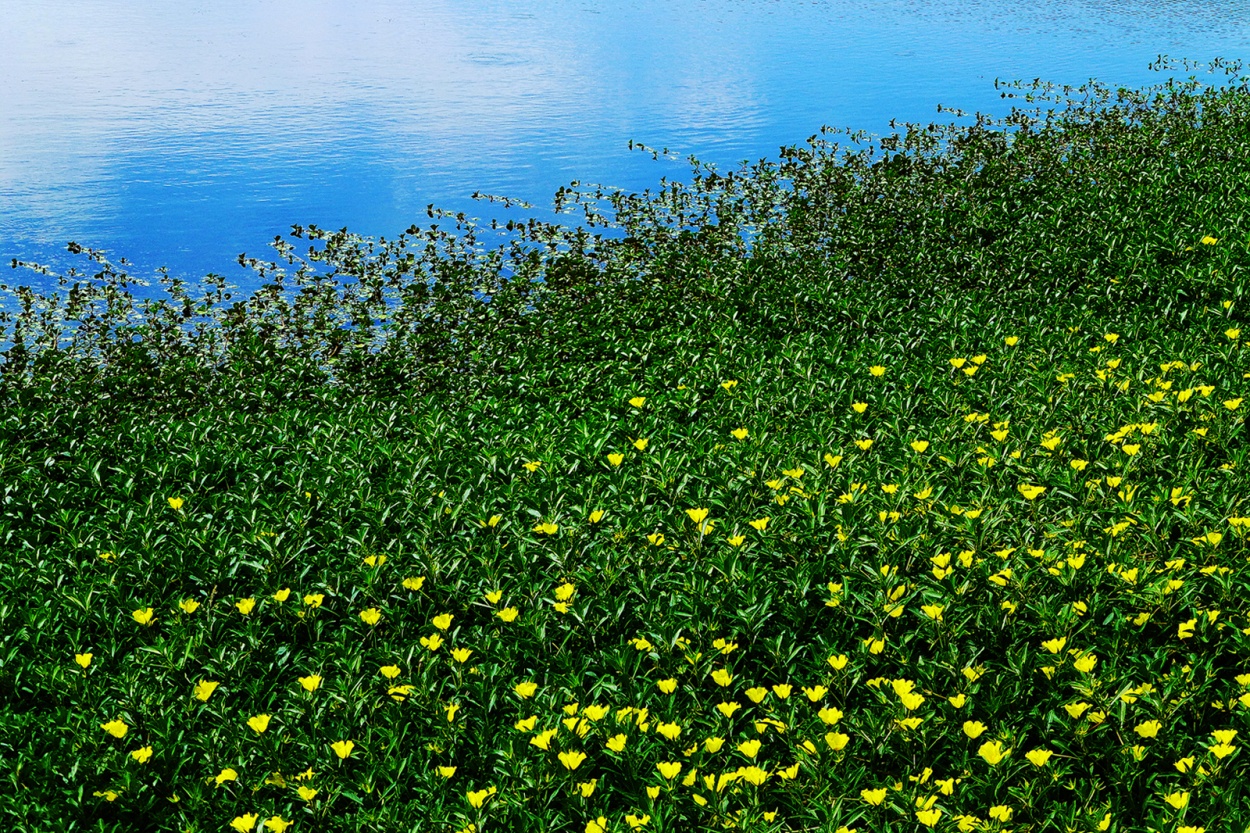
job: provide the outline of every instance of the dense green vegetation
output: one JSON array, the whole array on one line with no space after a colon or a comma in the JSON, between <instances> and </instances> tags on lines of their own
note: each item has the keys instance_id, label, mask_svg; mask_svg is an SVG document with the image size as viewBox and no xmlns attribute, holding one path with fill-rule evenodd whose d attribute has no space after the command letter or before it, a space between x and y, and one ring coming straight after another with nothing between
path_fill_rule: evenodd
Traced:
<instances>
[{"instance_id":1,"label":"dense green vegetation","mask_svg":"<svg viewBox=\"0 0 1250 833\"><path fill-rule=\"evenodd\" d=\"M579 186L557 194L557 206L579 214L578 228L518 222L500 246L468 217L445 217L390 241L297 227L272 262L249 261L265 287L242 302L210 275L199 298L166 277L169 300L136 305L121 271L89 249L92 276L62 275L48 299L23 289L3 322L0 561L0 815L10 830L823 831L1242 831L1250 821L1250 572L1247 565L1247 271L1250 260L1250 90L1237 65L1214 63L1225 83L1173 82L1143 91L1013 85L1004 92L1038 107L968 125L912 125L867 147L841 148L825 133L769 162L723 174L694 162L691 178L638 196Z\"/></svg>"}]
</instances>

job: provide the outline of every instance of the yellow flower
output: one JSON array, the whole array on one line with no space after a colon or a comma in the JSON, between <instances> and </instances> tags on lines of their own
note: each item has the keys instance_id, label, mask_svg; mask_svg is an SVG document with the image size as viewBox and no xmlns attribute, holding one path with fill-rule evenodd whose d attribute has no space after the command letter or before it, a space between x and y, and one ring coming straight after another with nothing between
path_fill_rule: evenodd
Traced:
<instances>
[{"instance_id":1,"label":"yellow flower","mask_svg":"<svg viewBox=\"0 0 1250 833\"><path fill-rule=\"evenodd\" d=\"M443 643L442 637L437 633L426 637L422 637L418 640L422 646L427 648L430 651L437 651Z\"/></svg>"},{"instance_id":2,"label":"yellow flower","mask_svg":"<svg viewBox=\"0 0 1250 833\"><path fill-rule=\"evenodd\" d=\"M455 716L460 706L459 704L451 704L445 707L446 718L449 723L454 722Z\"/></svg>"},{"instance_id":3,"label":"yellow flower","mask_svg":"<svg viewBox=\"0 0 1250 833\"><path fill-rule=\"evenodd\" d=\"M944 608L941 605L931 604L922 606L921 611L929 618L938 621L942 621Z\"/></svg>"},{"instance_id":4,"label":"yellow flower","mask_svg":"<svg viewBox=\"0 0 1250 833\"><path fill-rule=\"evenodd\" d=\"M721 387L728 391L729 390L734 387L738 384L737 380L728 380L721 383Z\"/></svg>"},{"instance_id":5,"label":"yellow flower","mask_svg":"<svg viewBox=\"0 0 1250 833\"><path fill-rule=\"evenodd\" d=\"M748 430L745 428L739 428L732 431L731 434L737 439L741 441L745 439L748 435Z\"/></svg>"},{"instance_id":6,"label":"yellow flower","mask_svg":"<svg viewBox=\"0 0 1250 833\"><path fill-rule=\"evenodd\" d=\"M778 684L771 687L773 692L779 699L787 699L790 695L793 687L789 684Z\"/></svg>"},{"instance_id":7,"label":"yellow flower","mask_svg":"<svg viewBox=\"0 0 1250 833\"><path fill-rule=\"evenodd\" d=\"M361 620L365 622L367 625L374 626L380 621L381 613L379 609L375 608L367 608L359 613Z\"/></svg>"},{"instance_id":8,"label":"yellow flower","mask_svg":"<svg viewBox=\"0 0 1250 833\"><path fill-rule=\"evenodd\" d=\"M580 751L568 751L559 753L558 758L562 765L568 770L576 770L587 757L585 753Z\"/></svg>"},{"instance_id":9,"label":"yellow flower","mask_svg":"<svg viewBox=\"0 0 1250 833\"><path fill-rule=\"evenodd\" d=\"M291 821L285 821L278 815L274 815L264 822L264 827L275 833L284 833L287 828L294 823Z\"/></svg>"},{"instance_id":10,"label":"yellow flower","mask_svg":"<svg viewBox=\"0 0 1250 833\"><path fill-rule=\"evenodd\" d=\"M601 816L596 819L589 820L586 825L585 829L585 833L607 833L607 827L608 823L605 817Z\"/></svg>"},{"instance_id":11,"label":"yellow flower","mask_svg":"<svg viewBox=\"0 0 1250 833\"><path fill-rule=\"evenodd\" d=\"M843 654L829 657L827 661L832 668L839 671L845 668L849 660L847 656Z\"/></svg>"},{"instance_id":12,"label":"yellow flower","mask_svg":"<svg viewBox=\"0 0 1250 833\"><path fill-rule=\"evenodd\" d=\"M582 797L584 798L588 798L592 796L597 785L597 779L591 779L590 781L578 783L578 788Z\"/></svg>"},{"instance_id":13,"label":"yellow flower","mask_svg":"<svg viewBox=\"0 0 1250 833\"><path fill-rule=\"evenodd\" d=\"M1063 649L1066 643L1066 637L1059 637L1042 642L1042 647L1049 652L1053 654L1056 654Z\"/></svg>"},{"instance_id":14,"label":"yellow flower","mask_svg":"<svg viewBox=\"0 0 1250 833\"><path fill-rule=\"evenodd\" d=\"M824 724L831 725L835 725L844 716L842 711L836 708L830 707L826 707L819 710L818 714Z\"/></svg>"},{"instance_id":15,"label":"yellow flower","mask_svg":"<svg viewBox=\"0 0 1250 833\"><path fill-rule=\"evenodd\" d=\"M81 653L75 654L75 661L82 669L87 669L91 662L93 657L92 653L88 652L86 653Z\"/></svg>"},{"instance_id":16,"label":"yellow flower","mask_svg":"<svg viewBox=\"0 0 1250 833\"><path fill-rule=\"evenodd\" d=\"M180 497L171 497L166 499L170 507L175 511L180 510L184 503L183 499Z\"/></svg>"},{"instance_id":17,"label":"yellow flower","mask_svg":"<svg viewBox=\"0 0 1250 833\"><path fill-rule=\"evenodd\" d=\"M1189 792L1185 791L1181 791L1168 794L1164 796L1164 800L1175 809L1179 810L1183 808L1188 804Z\"/></svg>"},{"instance_id":18,"label":"yellow flower","mask_svg":"<svg viewBox=\"0 0 1250 833\"><path fill-rule=\"evenodd\" d=\"M621 465L625 455L618 453L609 453L607 456L609 461L612 466L616 467Z\"/></svg>"},{"instance_id":19,"label":"yellow flower","mask_svg":"<svg viewBox=\"0 0 1250 833\"><path fill-rule=\"evenodd\" d=\"M179 603L179 608L186 614L191 614L195 612L201 604L193 599L185 599Z\"/></svg>"},{"instance_id":20,"label":"yellow flower","mask_svg":"<svg viewBox=\"0 0 1250 833\"><path fill-rule=\"evenodd\" d=\"M709 513L709 509L705 508L692 508L686 510L686 513L693 522L700 525L707 517Z\"/></svg>"},{"instance_id":21,"label":"yellow flower","mask_svg":"<svg viewBox=\"0 0 1250 833\"><path fill-rule=\"evenodd\" d=\"M322 681L322 677L316 674L298 678L298 680L301 685L306 691L311 692L318 689Z\"/></svg>"},{"instance_id":22,"label":"yellow flower","mask_svg":"<svg viewBox=\"0 0 1250 833\"><path fill-rule=\"evenodd\" d=\"M1035 749L1025 754L1026 758L1034 765L1038 767L1042 767L1046 765L1053 753L1051 750Z\"/></svg>"},{"instance_id":23,"label":"yellow flower","mask_svg":"<svg viewBox=\"0 0 1250 833\"><path fill-rule=\"evenodd\" d=\"M576 587L572 584L567 582L555 588L554 595L556 600L564 602L568 601L573 597Z\"/></svg>"},{"instance_id":24,"label":"yellow flower","mask_svg":"<svg viewBox=\"0 0 1250 833\"><path fill-rule=\"evenodd\" d=\"M514 724L514 728L519 731L526 732L532 731L536 725L537 719L537 715L532 715L531 717L519 720Z\"/></svg>"},{"instance_id":25,"label":"yellow flower","mask_svg":"<svg viewBox=\"0 0 1250 833\"><path fill-rule=\"evenodd\" d=\"M1091 653L1084 654L1074 662L1074 666L1077 671L1083 673L1088 673L1092 671L1097 662L1097 656Z\"/></svg>"},{"instance_id":26,"label":"yellow flower","mask_svg":"<svg viewBox=\"0 0 1250 833\"><path fill-rule=\"evenodd\" d=\"M956 709L962 708L965 704L967 699L966 694L960 692L960 694L947 698L949 703Z\"/></svg>"},{"instance_id":27,"label":"yellow flower","mask_svg":"<svg viewBox=\"0 0 1250 833\"><path fill-rule=\"evenodd\" d=\"M150 759L153 753L153 750L151 746L146 746L141 748L131 751L130 756L139 763L144 764Z\"/></svg>"},{"instance_id":28,"label":"yellow flower","mask_svg":"<svg viewBox=\"0 0 1250 833\"><path fill-rule=\"evenodd\" d=\"M667 780L671 780L680 773L683 765L679 762L661 762L655 765L661 776Z\"/></svg>"},{"instance_id":29,"label":"yellow flower","mask_svg":"<svg viewBox=\"0 0 1250 833\"><path fill-rule=\"evenodd\" d=\"M865 789L861 790L861 798L871 805L877 806L882 804L886 796L886 788L878 788L873 790Z\"/></svg>"},{"instance_id":30,"label":"yellow flower","mask_svg":"<svg viewBox=\"0 0 1250 833\"><path fill-rule=\"evenodd\" d=\"M221 770L219 774L214 779L216 786L219 787L223 784L229 781L236 781L238 777L237 771L228 767Z\"/></svg>"},{"instance_id":31,"label":"yellow flower","mask_svg":"<svg viewBox=\"0 0 1250 833\"><path fill-rule=\"evenodd\" d=\"M633 445L637 450L641 452L646 450L649 440L644 438L640 438L633 441Z\"/></svg>"},{"instance_id":32,"label":"yellow flower","mask_svg":"<svg viewBox=\"0 0 1250 833\"><path fill-rule=\"evenodd\" d=\"M530 739L530 744L535 746L545 751L548 750L551 739L554 738L558 730L554 728L546 730Z\"/></svg>"},{"instance_id":33,"label":"yellow flower","mask_svg":"<svg viewBox=\"0 0 1250 833\"><path fill-rule=\"evenodd\" d=\"M318 608L321 607L324 601L324 594L320 593L314 594L307 594L303 596L303 601L306 606L314 608Z\"/></svg>"},{"instance_id":34,"label":"yellow flower","mask_svg":"<svg viewBox=\"0 0 1250 833\"><path fill-rule=\"evenodd\" d=\"M449 613L445 613L433 617L432 622L433 626L440 630L445 631L449 628L453 618L453 614Z\"/></svg>"},{"instance_id":35,"label":"yellow flower","mask_svg":"<svg viewBox=\"0 0 1250 833\"><path fill-rule=\"evenodd\" d=\"M816 702L823 698L828 691L827 687L820 685L813 687L803 687L804 694L808 697L809 701Z\"/></svg>"},{"instance_id":36,"label":"yellow flower","mask_svg":"<svg viewBox=\"0 0 1250 833\"><path fill-rule=\"evenodd\" d=\"M630 399L629 402L630 405L635 408L642 408L646 401L645 397L637 396Z\"/></svg>"},{"instance_id":37,"label":"yellow flower","mask_svg":"<svg viewBox=\"0 0 1250 833\"><path fill-rule=\"evenodd\" d=\"M248 726L254 731L259 734L264 733L268 728L270 721L270 715L266 714L261 714L249 718L247 722Z\"/></svg>"},{"instance_id":38,"label":"yellow flower","mask_svg":"<svg viewBox=\"0 0 1250 833\"><path fill-rule=\"evenodd\" d=\"M518 617L519 613L518 609L514 607L507 607L496 612L496 616L506 623L511 623Z\"/></svg>"},{"instance_id":39,"label":"yellow flower","mask_svg":"<svg viewBox=\"0 0 1250 833\"><path fill-rule=\"evenodd\" d=\"M395 665L380 666L380 672L386 679L391 680L396 678L401 673L401 669Z\"/></svg>"},{"instance_id":40,"label":"yellow flower","mask_svg":"<svg viewBox=\"0 0 1250 833\"><path fill-rule=\"evenodd\" d=\"M626 814L625 819L626 823L630 826L631 830L635 830L647 826L652 818L649 815L637 816L630 814Z\"/></svg>"},{"instance_id":41,"label":"yellow flower","mask_svg":"<svg viewBox=\"0 0 1250 833\"><path fill-rule=\"evenodd\" d=\"M239 833L253 833L256 823L259 817L257 813L250 813L236 817L230 822L230 826Z\"/></svg>"},{"instance_id":42,"label":"yellow flower","mask_svg":"<svg viewBox=\"0 0 1250 833\"><path fill-rule=\"evenodd\" d=\"M963 725L963 730L968 737L975 740L988 729L983 723L977 721L966 721Z\"/></svg>"},{"instance_id":43,"label":"yellow flower","mask_svg":"<svg viewBox=\"0 0 1250 833\"><path fill-rule=\"evenodd\" d=\"M625 747L627 739L627 736L623 734L617 734L607 740L606 745L608 749L614 752L619 753L623 751Z\"/></svg>"},{"instance_id":44,"label":"yellow flower","mask_svg":"<svg viewBox=\"0 0 1250 833\"><path fill-rule=\"evenodd\" d=\"M1018 485L1018 489L1023 496L1028 500L1034 500L1045 491L1045 487L1022 484Z\"/></svg>"},{"instance_id":45,"label":"yellow flower","mask_svg":"<svg viewBox=\"0 0 1250 833\"><path fill-rule=\"evenodd\" d=\"M737 749L746 757L754 759L758 753L761 747L761 741L754 739L738 744Z\"/></svg>"},{"instance_id":46,"label":"yellow flower","mask_svg":"<svg viewBox=\"0 0 1250 833\"><path fill-rule=\"evenodd\" d=\"M662 693L671 694L677 689L677 680L673 678L657 681L657 686Z\"/></svg>"},{"instance_id":47,"label":"yellow flower","mask_svg":"<svg viewBox=\"0 0 1250 833\"><path fill-rule=\"evenodd\" d=\"M657 723L656 730L658 734L660 734L669 740L674 740L681 734L681 726L676 723L667 723L662 721Z\"/></svg>"},{"instance_id":48,"label":"yellow flower","mask_svg":"<svg viewBox=\"0 0 1250 833\"><path fill-rule=\"evenodd\" d=\"M849 741L849 735L839 732L830 732L823 737L832 750L839 751L845 747Z\"/></svg>"},{"instance_id":49,"label":"yellow flower","mask_svg":"<svg viewBox=\"0 0 1250 833\"><path fill-rule=\"evenodd\" d=\"M1009 754L1010 750L1004 750L1000 741L987 741L978 749L978 754L992 766L996 765L1000 762Z\"/></svg>"},{"instance_id":50,"label":"yellow flower","mask_svg":"<svg viewBox=\"0 0 1250 833\"><path fill-rule=\"evenodd\" d=\"M917 818L925 827L932 827L937 823L943 813L940 808L934 807L926 810L920 810L915 813Z\"/></svg>"},{"instance_id":51,"label":"yellow flower","mask_svg":"<svg viewBox=\"0 0 1250 833\"><path fill-rule=\"evenodd\" d=\"M862 451L866 451L870 449L873 443L872 439L864 438L866 439L856 440L855 443Z\"/></svg>"},{"instance_id":52,"label":"yellow flower","mask_svg":"<svg viewBox=\"0 0 1250 833\"><path fill-rule=\"evenodd\" d=\"M721 714L727 718L732 718L733 714L740 708L740 704L736 702L721 702L716 707ZM659 732L663 729L658 727ZM660 724L661 727L665 724Z\"/></svg>"},{"instance_id":53,"label":"yellow flower","mask_svg":"<svg viewBox=\"0 0 1250 833\"><path fill-rule=\"evenodd\" d=\"M251 615L250 614L254 608L256 603L254 598L244 598L235 603L235 606L243 616Z\"/></svg>"},{"instance_id":54,"label":"yellow flower","mask_svg":"<svg viewBox=\"0 0 1250 833\"><path fill-rule=\"evenodd\" d=\"M768 516L750 521L750 526L758 531L763 532L766 528L770 519Z\"/></svg>"},{"instance_id":55,"label":"yellow flower","mask_svg":"<svg viewBox=\"0 0 1250 833\"><path fill-rule=\"evenodd\" d=\"M419 577L411 577L403 579L402 586L409 591L420 591L425 581L424 575Z\"/></svg>"},{"instance_id":56,"label":"yellow flower","mask_svg":"<svg viewBox=\"0 0 1250 833\"><path fill-rule=\"evenodd\" d=\"M340 759L346 759L351 753L354 748L354 742L350 740L338 741L331 744L331 748Z\"/></svg>"},{"instance_id":57,"label":"yellow flower","mask_svg":"<svg viewBox=\"0 0 1250 833\"><path fill-rule=\"evenodd\" d=\"M474 791L470 791L465 794L472 808L478 809L482 807L486 800L497 792L495 786L490 788Z\"/></svg>"},{"instance_id":58,"label":"yellow flower","mask_svg":"<svg viewBox=\"0 0 1250 833\"><path fill-rule=\"evenodd\" d=\"M1079 719L1084 712L1090 708L1090 704L1083 702L1076 702L1078 703L1065 704L1064 708L1072 719Z\"/></svg>"},{"instance_id":59,"label":"yellow flower","mask_svg":"<svg viewBox=\"0 0 1250 833\"><path fill-rule=\"evenodd\" d=\"M1193 636L1197 622L1196 618L1183 623L1178 626L1178 638L1183 640Z\"/></svg>"},{"instance_id":60,"label":"yellow flower","mask_svg":"<svg viewBox=\"0 0 1250 833\"><path fill-rule=\"evenodd\" d=\"M535 694L537 687L537 683L530 681L523 681L514 686L514 693L522 699L527 699Z\"/></svg>"},{"instance_id":61,"label":"yellow flower","mask_svg":"<svg viewBox=\"0 0 1250 833\"><path fill-rule=\"evenodd\" d=\"M219 682L209 681L201 681L194 687L194 694L195 698L202 702L206 702L219 685Z\"/></svg>"},{"instance_id":62,"label":"yellow flower","mask_svg":"<svg viewBox=\"0 0 1250 833\"><path fill-rule=\"evenodd\" d=\"M592 524L596 524L600 522L605 514L605 510L593 510L588 517L589 522Z\"/></svg>"},{"instance_id":63,"label":"yellow flower","mask_svg":"<svg viewBox=\"0 0 1250 833\"><path fill-rule=\"evenodd\" d=\"M121 719L116 719L107 723L101 724L101 726L106 732L114 737L119 739L125 736L129 727Z\"/></svg>"},{"instance_id":64,"label":"yellow flower","mask_svg":"<svg viewBox=\"0 0 1250 833\"><path fill-rule=\"evenodd\" d=\"M148 608L140 609L133 611L132 615L136 622L145 626L150 625L154 618L154 612L153 608L149 607Z\"/></svg>"},{"instance_id":65,"label":"yellow flower","mask_svg":"<svg viewBox=\"0 0 1250 833\"><path fill-rule=\"evenodd\" d=\"M526 472L532 473L538 469L542 465L542 461L531 461L529 462L524 462L523 467L528 471Z\"/></svg>"},{"instance_id":66,"label":"yellow flower","mask_svg":"<svg viewBox=\"0 0 1250 833\"><path fill-rule=\"evenodd\" d=\"M911 448L917 453L922 453L927 450L930 442L923 440L918 440L910 443Z\"/></svg>"},{"instance_id":67,"label":"yellow flower","mask_svg":"<svg viewBox=\"0 0 1250 833\"><path fill-rule=\"evenodd\" d=\"M1186 773L1193 768L1195 761L1195 756L1188 756L1177 761L1174 765L1177 770L1182 773Z\"/></svg>"},{"instance_id":68,"label":"yellow flower","mask_svg":"<svg viewBox=\"0 0 1250 833\"><path fill-rule=\"evenodd\" d=\"M875 365L869 368L871 374L875 377L879 377L883 376L886 370L884 366L879 365Z\"/></svg>"},{"instance_id":69,"label":"yellow flower","mask_svg":"<svg viewBox=\"0 0 1250 833\"><path fill-rule=\"evenodd\" d=\"M1144 738L1155 738L1162 726L1161 722L1157 720L1152 720L1141 723L1134 727L1135 732Z\"/></svg>"},{"instance_id":70,"label":"yellow flower","mask_svg":"<svg viewBox=\"0 0 1250 833\"><path fill-rule=\"evenodd\" d=\"M721 668L712 672L711 676L714 682L723 687L729 686L733 679L732 675L728 670Z\"/></svg>"},{"instance_id":71,"label":"yellow flower","mask_svg":"<svg viewBox=\"0 0 1250 833\"><path fill-rule=\"evenodd\" d=\"M466 662L474 652L472 649L462 648L457 648L452 650L452 655L455 660L460 663Z\"/></svg>"},{"instance_id":72,"label":"yellow flower","mask_svg":"<svg viewBox=\"0 0 1250 833\"><path fill-rule=\"evenodd\" d=\"M989 813L991 818L1002 823L1008 822L1012 818L1013 808L1005 805L995 805L990 808Z\"/></svg>"},{"instance_id":73,"label":"yellow flower","mask_svg":"<svg viewBox=\"0 0 1250 833\"><path fill-rule=\"evenodd\" d=\"M301 786L297 789L297 793L304 801L312 801L318 793L317 789L306 786Z\"/></svg>"}]
</instances>

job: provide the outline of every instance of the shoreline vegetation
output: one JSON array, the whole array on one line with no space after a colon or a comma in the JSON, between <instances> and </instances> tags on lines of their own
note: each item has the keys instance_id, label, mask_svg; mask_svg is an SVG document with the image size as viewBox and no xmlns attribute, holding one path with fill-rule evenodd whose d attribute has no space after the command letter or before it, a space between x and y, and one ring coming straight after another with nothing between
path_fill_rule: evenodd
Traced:
<instances>
[{"instance_id":1,"label":"shoreline vegetation","mask_svg":"<svg viewBox=\"0 0 1250 833\"><path fill-rule=\"evenodd\" d=\"M769 160L724 175L691 159L692 179L639 195L574 184L554 197L577 228L528 220L490 229L431 207L432 224L386 240L304 226L273 242L274 260L245 259L263 286L243 301L216 275L196 289L162 274L167 300L135 302L129 277L98 252L72 244L91 272L56 275L58 292L11 289L3 324L0 606L0 816L12 830L358 831L1110 831L1116 833L1240 831L1250 819L1250 624L1247 268L1250 264L1250 86L1239 62L1179 63L1160 57L1156 70L1201 69L1225 83L1174 80L1143 90L995 83L1028 108L965 125L913 125L852 152L823 132Z\"/></svg>"}]
</instances>

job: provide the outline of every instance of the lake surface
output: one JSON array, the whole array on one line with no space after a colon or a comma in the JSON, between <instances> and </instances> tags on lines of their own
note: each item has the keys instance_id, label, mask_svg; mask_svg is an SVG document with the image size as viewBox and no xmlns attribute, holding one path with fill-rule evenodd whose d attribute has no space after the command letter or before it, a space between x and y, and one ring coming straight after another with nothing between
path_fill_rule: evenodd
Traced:
<instances>
[{"instance_id":1,"label":"lake surface","mask_svg":"<svg viewBox=\"0 0 1250 833\"><path fill-rule=\"evenodd\" d=\"M12 257L64 267L89 264L64 252L69 239L133 261L133 274L150 278L158 265L192 281L214 271L247 291L257 286L237 255L269 256L268 241L299 223L392 237L413 223L425 224L427 203L485 218L509 214L468 197L475 191L518 197L545 208L556 188L575 179L641 191L665 177L685 179L688 166L626 149L631 139L730 168L745 160L776 158L780 145L801 144L824 124L888 134L888 120L935 121L937 104L1002 115L1011 107L994 88L994 78L1139 86L1164 80L1146 67L1160 54L1196 60L1250 57L1250 1L1132 0L1010 3L985 0L677 0L379 0L363 5L316 0L222 0L212 3L171 3L166 0L0 0L0 283L51 286L54 281L6 265Z\"/></svg>"}]
</instances>

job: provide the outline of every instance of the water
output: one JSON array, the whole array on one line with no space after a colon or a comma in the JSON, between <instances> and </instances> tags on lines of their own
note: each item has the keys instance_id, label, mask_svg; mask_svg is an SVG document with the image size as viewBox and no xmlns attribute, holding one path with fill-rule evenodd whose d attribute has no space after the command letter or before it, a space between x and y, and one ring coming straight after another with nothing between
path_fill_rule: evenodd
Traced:
<instances>
[{"instance_id":1,"label":"water","mask_svg":"<svg viewBox=\"0 0 1250 833\"><path fill-rule=\"evenodd\" d=\"M129 259L142 278L163 264L190 281L214 271L248 291L257 283L235 260L238 255L268 256L267 242L299 222L389 237L426 218L427 203L488 218L521 215L468 199L476 191L528 199L539 214L556 188L575 179L642 191L666 176L684 179L687 167L626 149L630 139L698 156L724 169L777 154L780 145L801 144L824 124L885 133L891 118L929 123L940 104L1001 115L1010 108L994 89L994 78L1138 86L1164 80L1146 68L1160 53L1199 60L1248 57L1250 0L1146 0L1009 3L923 0L688 0L682 3L653 0L377 0L365 5L316 0L233 0L196 4L143 0L0 0L0 258L33 260L61 268L90 265L64 252L69 239ZM0 282L50 288L54 280L5 267Z\"/></svg>"}]
</instances>

